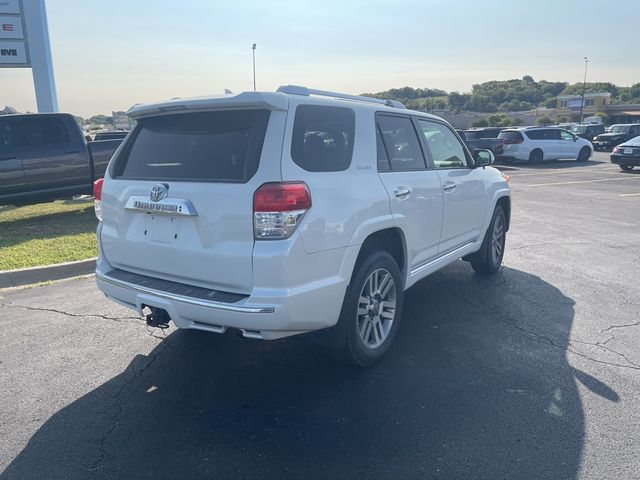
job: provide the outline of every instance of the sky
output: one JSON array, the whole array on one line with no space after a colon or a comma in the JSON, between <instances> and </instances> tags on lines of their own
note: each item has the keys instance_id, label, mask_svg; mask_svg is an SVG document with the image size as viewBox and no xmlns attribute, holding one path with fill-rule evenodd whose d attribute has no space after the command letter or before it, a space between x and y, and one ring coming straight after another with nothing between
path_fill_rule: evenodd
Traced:
<instances>
[{"instance_id":1,"label":"sky","mask_svg":"<svg viewBox=\"0 0 640 480\"><path fill-rule=\"evenodd\" d=\"M257 90L271 91L286 83L356 94L404 86L438 88L448 91L470 91L473 84L532 75L536 80L582 82L585 56L589 57L587 81L608 81L624 87L640 81L640 59L637 54L637 19L640 15L640 0L616 0L615 7L600 0L341 0L300 1L198 0L45 0L60 110L87 117L96 114L128 109L131 105L173 98L223 93L225 88L236 92L253 89L251 44L256 43ZM21 111L36 111L31 69L0 69L0 107L10 105Z\"/></svg>"}]
</instances>

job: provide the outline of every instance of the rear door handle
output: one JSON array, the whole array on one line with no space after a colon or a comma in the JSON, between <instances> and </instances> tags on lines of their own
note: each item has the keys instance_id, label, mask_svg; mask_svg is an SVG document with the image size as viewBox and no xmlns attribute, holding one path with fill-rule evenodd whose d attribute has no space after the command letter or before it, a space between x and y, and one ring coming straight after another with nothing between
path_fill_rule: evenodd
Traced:
<instances>
[{"instance_id":1,"label":"rear door handle","mask_svg":"<svg viewBox=\"0 0 640 480\"><path fill-rule=\"evenodd\" d=\"M442 186L443 190L448 191L455 189L457 185L456 184L452 182L453 183L448 183Z\"/></svg>"},{"instance_id":2,"label":"rear door handle","mask_svg":"<svg viewBox=\"0 0 640 480\"><path fill-rule=\"evenodd\" d=\"M7 160L16 159L16 155L9 155L5 156L0 156L0 160Z\"/></svg>"},{"instance_id":3,"label":"rear door handle","mask_svg":"<svg viewBox=\"0 0 640 480\"><path fill-rule=\"evenodd\" d=\"M394 193L395 197L399 198L403 198L407 196L411 193L411 189L407 187L403 186L398 186L394 188Z\"/></svg>"}]
</instances>

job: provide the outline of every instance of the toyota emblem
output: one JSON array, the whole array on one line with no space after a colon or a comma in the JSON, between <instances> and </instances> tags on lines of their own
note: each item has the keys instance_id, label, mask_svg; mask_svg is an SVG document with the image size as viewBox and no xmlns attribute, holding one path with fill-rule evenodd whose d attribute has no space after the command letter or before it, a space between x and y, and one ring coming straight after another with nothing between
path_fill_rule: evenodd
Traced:
<instances>
[{"instance_id":1,"label":"toyota emblem","mask_svg":"<svg viewBox=\"0 0 640 480\"><path fill-rule=\"evenodd\" d=\"M149 194L150 201L157 202L163 199L167 196L168 192L168 185L164 184L158 184L153 186Z\"/></svg>"}]
</instances>

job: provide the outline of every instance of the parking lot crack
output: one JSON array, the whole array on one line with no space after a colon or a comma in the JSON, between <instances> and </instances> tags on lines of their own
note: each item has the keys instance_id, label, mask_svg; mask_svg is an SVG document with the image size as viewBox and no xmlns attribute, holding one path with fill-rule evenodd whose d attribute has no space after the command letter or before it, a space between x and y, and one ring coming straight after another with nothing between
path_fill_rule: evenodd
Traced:
<instances>
[{"instance_id":1,"label":"parking lot crack","mask_svg":"<svg viewBox=\"0 0 640 480\"><path fill-rule=\"evenodd\" d=\"M123 382L112 397L115 407L115 411L108 418L108 427L99 440L100 445L97 459L89 465L89 470L94 471L101 468L107 453L106 444L110 436L116 431L120 424L120 419L123 413L126 393L128 388L134 384L154 363L161 354L169 347L174 347L170 344L169 337L162 337L153 336L161 340L160 344L147 359L147 361L136 372Z\"/></svg>"},{"instance_id":2,"label":"parking lot crack","mask_svg":"<svg viewBox=\"0 0 640 480\"><path fill-rule=\"evenodd\" d=\"M0 307L24 309L32 311L49 312L76 318L84 318L89 317L98 318L103 320L114 321L118 322L128 320L136 320L141 321L140 317L125 316L123 317L115 317L101 314L85 313L79 314L56 309L13 304L3 302Z\"/></svg>"}]
</instances>

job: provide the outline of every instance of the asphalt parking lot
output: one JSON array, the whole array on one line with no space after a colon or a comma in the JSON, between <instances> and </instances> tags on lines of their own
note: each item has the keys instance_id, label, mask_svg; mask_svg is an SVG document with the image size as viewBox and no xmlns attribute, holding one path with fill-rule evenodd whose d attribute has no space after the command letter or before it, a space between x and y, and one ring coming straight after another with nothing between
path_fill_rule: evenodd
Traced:
<instances>
[{"instance_id":1,"label":"asphalt parking lot","mask_svg":"<svg viewBox=\"0 0 640 480\"><path fill-rule=\"evenodd\" d=\"M306 340L297 338L267 343L198 332L149 330L143 321L99 294L91 277L1 293L0 320L0 470L2 479L167 478L267 478L573 479L639 478L640 461L640 170L628 175L609 163L607 153L597 153L589 163L557 162L535 166L511 165L503 168L510 175L514 206L504 265L498 276L479 278L465 262L457 262L409 289L400 334L388 358L373 368L361 371L334 363Z\"/></svg>"}]
</instances>

